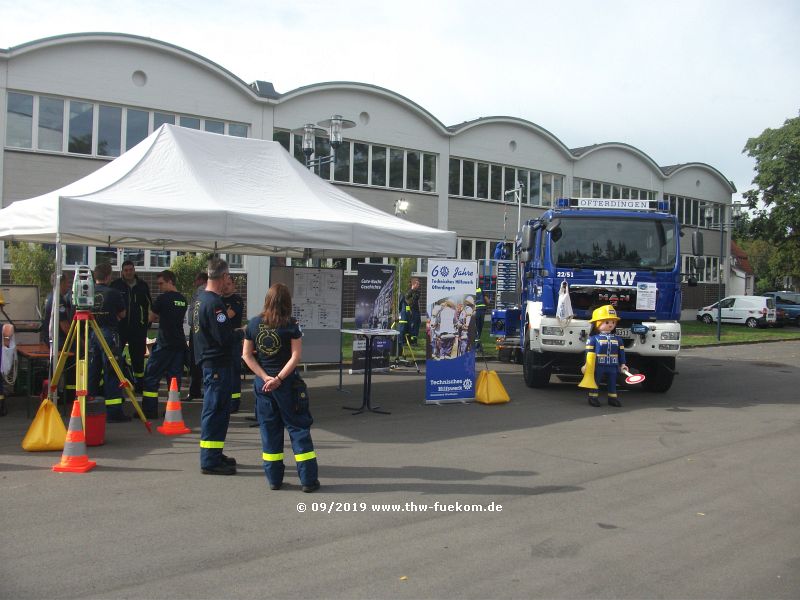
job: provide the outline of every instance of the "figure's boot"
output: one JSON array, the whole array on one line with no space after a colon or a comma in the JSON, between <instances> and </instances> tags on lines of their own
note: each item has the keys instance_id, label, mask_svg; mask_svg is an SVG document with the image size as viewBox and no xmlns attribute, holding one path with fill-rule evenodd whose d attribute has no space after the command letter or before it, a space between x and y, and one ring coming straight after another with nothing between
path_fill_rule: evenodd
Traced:
<instances>
[{"instance_id":1,"label":"figure's boot","mask_svg":"<svg viewBox=\"0 0 800 600\"><path fill-rule=\"evenodd\" d=\"M600 407L601 405L598 397L598 393L592 393L590 392L588 396L588 402L590 406L596 407Z\"/></svg>"},{"instance_id":2,"label":"figure's boot","mask_svg":"<svg viewBox=\"0 0 800 600\"><path fill-rule=\"evenodd\" d=\"M613 394L609 393L608 396L608 402L609 406L617 407L621 407L622 405L617 396L617 394Z\"/></svg>"}]
</instances>

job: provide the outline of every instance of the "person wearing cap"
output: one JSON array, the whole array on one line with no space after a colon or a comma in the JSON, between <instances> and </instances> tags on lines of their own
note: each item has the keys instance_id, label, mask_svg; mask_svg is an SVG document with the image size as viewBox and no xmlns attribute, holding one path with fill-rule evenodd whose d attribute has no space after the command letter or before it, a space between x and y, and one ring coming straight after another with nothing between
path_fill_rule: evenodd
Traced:
<instances>
[{"instance_id":1,"label":"person wearing cap","mask_svg":"<svg viewBox=\"0 0 800 600\"><path fill-rule=\"evenodd\" d=\"M588 365L594 364L594 373L595 383L599 385L605 379L607 387L608 405L621 408L621 403L618 398L616 388L617 376L620 371L627 368L625 362L624 339L613 334L619 319L613 305L604 305L594 310L590 321L592 325L592 334L587 341L586 348L586 360L581 370L585 374ZM588 403L595 408L601 406L599 399L599 389L590 389L588 395Z\"/></svg>"}]
</instances>

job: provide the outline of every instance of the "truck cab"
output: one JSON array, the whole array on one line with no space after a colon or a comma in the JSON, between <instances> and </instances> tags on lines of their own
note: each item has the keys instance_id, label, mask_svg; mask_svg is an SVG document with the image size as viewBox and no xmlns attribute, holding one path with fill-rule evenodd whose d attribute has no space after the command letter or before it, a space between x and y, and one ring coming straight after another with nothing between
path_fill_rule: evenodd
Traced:
<instances>
[{"instance_id":1,"label":"truck cab","mask_svg":"<svg viewBox=\"0 0 800 600\"><path fill-rule=\"evenodd\" d=\"M564 380L578 379L584 359L585 343L591 333L590 319L593 310L605 304L612 304L621 318L615 332L624 339L628 365L646 376L644 387L653 392L665 392L670 388L675 374L675 358L680 351L681 330L679 321L681 308L680 229L676 218L668 213L666 203L644 200L574 199L560 199L555 208L526 223L518 238L521 277L520 336L524 378L529 387L545 387L554 373ZM568 315L559 311L559 294L567 294L573 311Z\"/></svg>"}]
</instances>

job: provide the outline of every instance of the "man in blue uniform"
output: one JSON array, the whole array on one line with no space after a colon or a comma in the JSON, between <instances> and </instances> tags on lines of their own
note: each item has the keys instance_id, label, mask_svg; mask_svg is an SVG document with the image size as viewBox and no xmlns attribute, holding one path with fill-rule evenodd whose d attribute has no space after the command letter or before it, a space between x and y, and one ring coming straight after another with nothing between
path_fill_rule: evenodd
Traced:
<instances>
[{"instance_id":1,"label":"man in blue uniform","mask_svg":"<svg viewBox=\"0 0 800 600\"><path fill-rule=\"evenodd\" d=\"M141 393L144 374L144 357L145 353L149 311L152 303L149 286L136 275L134 263L130 260L122 262L121 277L113 281L110 285L121 293L125 301L127 311L125 317L119 323L120 346L123 350L127 344L129 353L136 391Z\"/></svg>"},{"instance_id":2,"label":"man in blue uniform","mask_svg":"<svg viewBox=\"0 0 800 600\"><path fill-rule=\"evenodd\" d=\"M159 323L157 340L146 365L143 385L142 400L143 412L148 419L158 419L158 392L161 379L166 376L168 384L173 377L177 378L179 388L185 358L186 344L183 328L183 324L187 308L186 298L177 291L175 275L171 270L164 270L158 274L157 278L160 294L153 303L150 312L149 321Z\"/></svg>"},{"instance_id":3,"label":"man in blue uniform","mask_svg":"<svg viewBox=\"0 0 800 600\"><path fill-rule=\"evenodd\" d=\"M112 271L110 263L101 263L94 269L95 287L94 305L92 313L115 360L120 364L119 320L126 317L126 307L122 294L109 286ZM90 396L98 395L101 377L103 382L107 421L111 423L126 422L132 420L123 410L123 396L119 380L100 342L92 330L90 337L89 388Z\"/></svg>"},{"instance_id":4,"label":"man in blue uniform","mask_svg":"<svg viewBox=\"0 0 800 600\"><path fill-rule=\"evenodd\" d=\"M223 454L223 450L230 418L231 386L231 360L233 349L240 337L231 325L221 295L230 276L227 263L220 258L212 258L208 264L208 281L205 289L199 292L193 307L193 341L196 361L203 370L204 397L201 418L200 462L202 474L231 475L236 474L236 460Z\"/></svg>"},{"instance_id":5,"label":"man in blue uniform","mask_svg":"<svg viewBox=\"0 0 800 600\"><path fill-rule=\"evenodd\" d=\"M232 277L227 277L223 296L223 301L226 307L226 312L233 328L238 330L242 327L244 304L243 298L236 291L236 285ZM231 405L230 410L231 414L239 412L241 399L241 388L242 340L234 345L231 360Z\"/></svg>"}]
</instances>

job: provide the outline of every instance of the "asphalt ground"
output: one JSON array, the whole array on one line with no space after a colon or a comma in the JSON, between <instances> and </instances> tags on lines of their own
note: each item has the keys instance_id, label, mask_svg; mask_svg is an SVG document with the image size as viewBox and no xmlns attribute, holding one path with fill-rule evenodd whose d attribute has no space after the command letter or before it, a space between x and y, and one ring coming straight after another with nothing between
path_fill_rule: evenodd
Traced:
<instances>
[{"instance_id":1,"label":"asphalt ground","mask_svg":"<svg viewBox=\"0 0 800 600\"><path fill-rule=\"evenodd\" d=\"M798 400L800 341L685 350L679 360L680 374L668 394L656 395L633 389L622 392L622 409L588 407L583 390L559 382L542 391L525 388L518 365L493 363L513 401L505 405L456 404L424 406L424 378L411 369L374 376L373 399L392 414L353 414L340 406L360 404L361 376L344 374L345 393L337 391L338 371L308 371L322 489L313 494L301 493L287 442L287 483L281 491L269 491L263 474L258 429L249 427L253 392L246 386L242 413L233 416L225 451L240 462L236 477L207 476L200 473L198 443L199 403L183 403L183 417L194 433L176 438L147 433L141 423L108 424L105 445L87 449L99 466L87 474L58 474L49 470L61 453L27 453L19 445L29 424L22 399L10 399L10 414L0 419L0 598L800 598L800 406Z\"/></svg>"}]
</instances>

